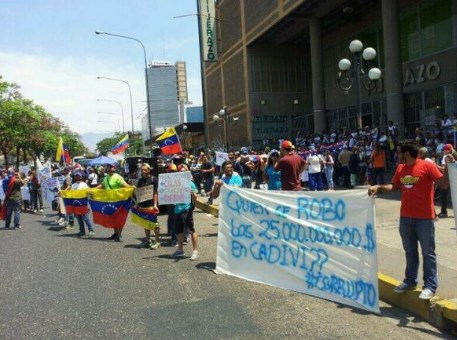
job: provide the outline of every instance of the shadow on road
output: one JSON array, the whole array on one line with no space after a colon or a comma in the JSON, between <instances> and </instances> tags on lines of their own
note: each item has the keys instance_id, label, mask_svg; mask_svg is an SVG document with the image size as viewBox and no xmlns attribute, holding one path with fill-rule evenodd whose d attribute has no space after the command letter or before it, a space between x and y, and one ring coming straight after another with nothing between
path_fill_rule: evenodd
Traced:
<instances>
[{"instance_id":1,"label":"shadow on road","mask_svg":"<svg viewBox=\"0 0 457 340\"><path fill-rule=\"evenodd\" d=\"M206 270L214 272L214 271L216 268L216 263L214 262L201 262L203 263L198 263L195 267L198 269Z\"/></svg>"}]
</instances>

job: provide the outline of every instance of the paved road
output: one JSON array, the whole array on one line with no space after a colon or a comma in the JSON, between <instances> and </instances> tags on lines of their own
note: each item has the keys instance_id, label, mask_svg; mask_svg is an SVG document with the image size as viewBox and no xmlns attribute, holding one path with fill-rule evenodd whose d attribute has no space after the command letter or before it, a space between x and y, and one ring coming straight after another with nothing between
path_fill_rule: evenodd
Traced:
<instances>
[{"instance_id":1,"label":"paved road","mask_svg":"<svg viewBox=\"0 0 457 340\"><path fill-rule=\"evenodd\" d=\"M360 338L381 339L389 338L412 339L452 338L425 323L381 302L381 317L358 310L301 294L212 273L211 269L215 267L217 232L217 219L196 210L195 217L197 227L201 234L201 258L195 262L184 259L177 261L168 256L175 248L165 246L158 250L138 249L142 229L129 225L125 230L123 244L104 240L111 232L100 227L96 229L96 238L80 239L73 235L78 231L62 231L52 222L56 217L23 215L23 229L13 231L0 229L0 335L1 339L175 339L183 338L204 339L232 339L302 338L315 339L337 338L344 339ZM160 222L165 226L165 216L160 216Z\"/></svg>"}]
</instances>

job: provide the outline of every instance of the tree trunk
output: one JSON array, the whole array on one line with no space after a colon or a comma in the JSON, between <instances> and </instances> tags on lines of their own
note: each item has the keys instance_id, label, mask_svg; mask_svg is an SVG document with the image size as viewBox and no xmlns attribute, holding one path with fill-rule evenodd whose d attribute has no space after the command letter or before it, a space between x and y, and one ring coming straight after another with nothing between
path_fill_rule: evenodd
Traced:
<instances>
[{"instance_id":1,"label":"tree trunk","mask_svg":"<svg viewBox=\"0 0 457 340\"><path fill-rule=\"evenodd\" d=\"M16 146L16 168L19 169L20 163L20 154L21 150L19 146Z\"/></svg>"},{"instance_id":2,"label":"tree trunk","mask_svg":"<svg viewBox=\"0 0 457 340\"><path fill-rule=\"evenodd\" d=\"M9 165L8 158L8 154L6 150L4 149L1 150L4 157L5 168L8 169Z\"/></svg>"},{"instance_id":3,"label":"tree trunk","mask_svg":"<svg viewBox=\"0 0 457 340\"><path fill-rule=\"evenodd\" d=\"M23 154L23 158L24 164L27 164L28 163L28 159L27 155L28 156L26 148L24 148L26 147L22 148Z\"/></svg>"}]
</instances>

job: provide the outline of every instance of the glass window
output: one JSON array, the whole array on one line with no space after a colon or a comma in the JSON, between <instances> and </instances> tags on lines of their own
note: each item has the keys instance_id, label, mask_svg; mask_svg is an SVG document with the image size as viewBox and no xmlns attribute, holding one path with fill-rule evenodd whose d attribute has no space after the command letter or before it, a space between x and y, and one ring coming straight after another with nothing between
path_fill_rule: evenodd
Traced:
<instances>
[{"instance_id":1,"label":"glass window","mask_svg":"<svg viewBox=\"0 0 457 340\"><path fill-rule=\"evenodd\" d=\"M400 27L401 49L401 53L402 61L407 61L421 57L420 56L420 47L419 26L417 10L417 7L404 12L400 19Z\"/></svg>"},{"instance_id":2,"label":"glass window","mask_svg":"<svg viewBox=\"0 0 457 340\"><path fill-rule=\"evenodd\" d=\"M401 41L401 55L404 62L426 56L435 53L453 46L453 0L424 0L418 5L403 12L400 19Z\"/></svg>"},{"instance_id":3,"label":"glass window","mask_svg":"<svg viewBox=\"0 0 457 340\"><path fill-rule=\"evenodd\" d=\"M453 42L452 27L452 5L451 0L427 0L422 3L420 9L420 20L421 32L422 54L424 56L452 47Z\"/></svg>"}]
</instances>

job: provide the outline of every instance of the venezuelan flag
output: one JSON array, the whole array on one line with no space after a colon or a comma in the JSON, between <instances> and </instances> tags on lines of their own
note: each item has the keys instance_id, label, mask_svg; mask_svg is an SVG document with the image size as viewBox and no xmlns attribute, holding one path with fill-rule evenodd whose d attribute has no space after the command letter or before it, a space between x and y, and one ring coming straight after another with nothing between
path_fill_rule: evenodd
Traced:
<instances>
[{"instance_id":1,"label":"venezuelan flag","mask_svg":"<svg viewBox=\"0 0 457 340\"><path fill-rule=\"evenodd\" d=\"M156 140L161 150L164 155L170 155L183 152L182 151L182 147L176 132L174 128L169 128L166 132L159 136Z\"/></svg>"},{"instance_id":2,"label":"venezuelan flag","mask_svg":"<svg viewBox=\"0 0 457 340\"><path fill-rule=\"evenodd\" d=\"M159 226L158 222L157 217L159 213L159 210L152 208L140 208L132 207L131 212L132 212L131 217L131 221L136 224L145 229L151 230L155 230Z\"/></svg>"},{"instance_id":3,"label":"venezuelan flag","mask_svg":"<svg viewBox=\"0 0 457 340\"><path fill-rule=\"evenodd\" d=\"M112 153L115 154L120 153L126 150L129 146L128 134L127 134L114 146L112 148Z\"/></svg>"},{"instance_id":4,"label":"venezuelan flag","mask_svg":"<svg viewBox=\"0 0 457 340\"><path fill-rule=\"evenodd\" d=\"M62 137L59 137L59 140L56 153L55 160L56 162L60 162L64 161L64 150Z\"/></svg>"},{"instance_id":5,"label":"venezuelan flag","mask_svg":"<svg viewBox=\"0 0 457 340\"><path fill-rule=\"evenodd\" d=\"M131 205L131 197L135 188L131 187L129 188L124 188L108 190L104 189L90 189L90 196L89 203L92 210L94 223L101 225L107 228L123 228L125 224Z\"/></svg>"},{"instance_id":6,"label":"venezuelan flag","mask_svg":"<svg viewBox=\"0 0 457 340\"><path fill-rule=\"evenodd\" d=\"M88 203L88 189L81 189L77 190L64 190L60 192L60 194L63 200L67 214L84 215L89 212Z\"/></svg>"}]
</instances>

